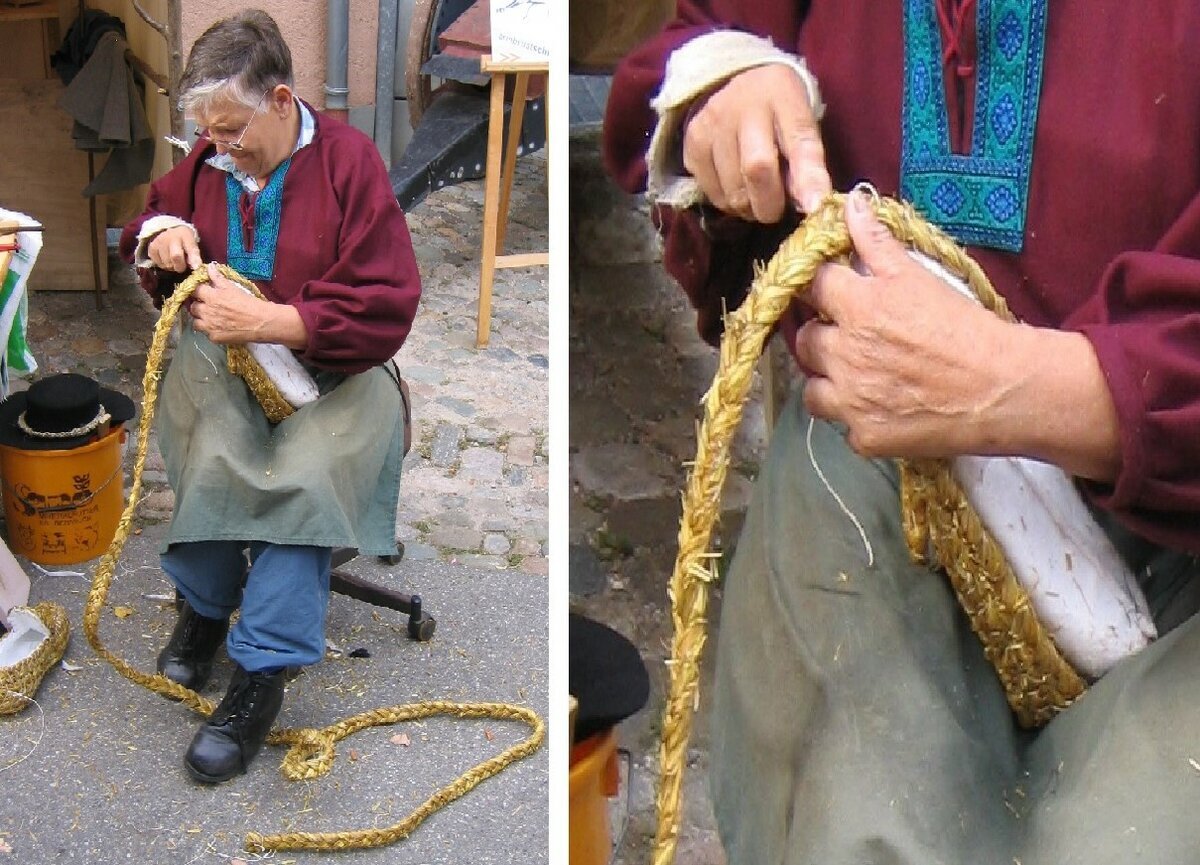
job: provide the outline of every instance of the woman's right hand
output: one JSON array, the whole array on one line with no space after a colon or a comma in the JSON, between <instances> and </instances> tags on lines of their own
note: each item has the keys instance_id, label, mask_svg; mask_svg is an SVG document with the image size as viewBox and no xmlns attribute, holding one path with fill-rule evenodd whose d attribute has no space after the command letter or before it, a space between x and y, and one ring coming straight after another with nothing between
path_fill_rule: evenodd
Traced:
<instances>
[{"instance_id":1,"label":"woman's right hand","mask_svg":"<svg viewBox=\"0 0 1200 865\"><path fill-rule=\"evenodd\" d=\"M818 123L804 83L792 68L778 63L754 67L735 76L710 95L685 126L683 148L684 165L714 207L747 220L773 224L782 218L789 200L806 213L814 209L831 189Z\"/></svg>"},{"instance_id":2,"label":"woman's right hand","mask_svg":"<svg viewBox=\"0 0 1200 865\"><path fill-rule=\"evenodd\" d=\"M186 225L178 225L160 232L151 239L146 250L147 256L156 267L166 270L183 273L193 270L203 263L193 228Z\"/></svg>"}]
</instances>

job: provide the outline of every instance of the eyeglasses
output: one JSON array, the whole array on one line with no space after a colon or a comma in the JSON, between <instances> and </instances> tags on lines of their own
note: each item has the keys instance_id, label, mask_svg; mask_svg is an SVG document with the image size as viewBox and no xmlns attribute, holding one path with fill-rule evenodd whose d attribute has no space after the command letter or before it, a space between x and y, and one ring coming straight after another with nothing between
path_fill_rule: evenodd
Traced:
<instances>
[{"instance_id":1,"label":"eyeglasses","mask_svg":"<svg viewBox=\"0 0 1200 865\"><path fill-rule=\"evenodd\" d=\"M215 137L209 129L202 127L195 130L196 139L207 141L224 148L231 152L240 153L245 150L242 142L250 126L257 115L263 101L271 91L269 90L264 92L254 107L251 117L241 129L236 139L229 140L224 137Z\"/></svg>"}]
</instances>

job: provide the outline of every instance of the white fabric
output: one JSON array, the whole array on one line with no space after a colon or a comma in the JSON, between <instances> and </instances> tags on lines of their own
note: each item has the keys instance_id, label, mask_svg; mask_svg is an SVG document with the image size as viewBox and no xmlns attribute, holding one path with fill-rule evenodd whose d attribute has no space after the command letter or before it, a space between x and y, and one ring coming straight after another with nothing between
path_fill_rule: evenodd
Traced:
<instances>
[{"instance_id":1,"label":"white fabric","mask_svg":"<svg viewBox=\"0 0 1200 865\"><path fill-rule=\"evenodd\" d=\"M179 226L186 226L191 228L193 236L198 244L199 236L195 227L186 221L174 216L162 214L148 218L142 225L137 237L137 245L135 250L134 263L136 268L145 268L153 265L147 254L148 246L155 236L166 230Z\"/></svg>"},{"instance_id":2,"label":"white fabric","mask_svg":"<svg viewBox=\"0 0 1200 865\"><path fill-rule=\"evenodd\" d=\"M1123 658L1142 649L1158 636L1142 590L1112 543L1093 518L1070 477L1056 466L1024 458L967 456L954 459L951 471L981 521L1003 550L1006 559L1033 604L1040 621L1066 659L1083 676L1096 680ZM964 296L979 302L964 280L922 254L909 251L912 257Z\"/></svg>"},{"instance_id":3,"label":"white fabric","mask_svg":"<svg viewBox=\"0 0 1200 865\"><path fill-rule=\"evenodd\" d=\"M648 180L647 195L653 201L682 209L707 200L693 178L685 174L682 163L682 125L693 103L732 77L751 68L771 64L783 64L794 70L804 84L816 119L820 119L824 110L816 80L803 59L777 48L769 40L743 32L719 30L696 37L678 48L669 57L661 88L651 104L659 116L647 153Z\"/></svg>"},{"instance_id":4,"label":"white fabric","mask_svg":"<svg viewBox=\"0 0 1200 865\"><path fill-rule=\"evenodd\" d=\"M247 343L245 347L249 353L258 363L284 399L295 409L314 401L319 397L319 389L309 372L286 346L274 343ZM233 283L248 295L252 293L249 289L239 283Z\"/></svg>"},{"instance_id":5,"label":"white fabric","mask_svg":"<svg viewBox=\"0 0 1200 865\"><path fill-rule=\"evenodd\" d=\"M10 630L0 638L0 668L12 667L31 656L44 641L50 637L49 629L29 607L13 607L8 616Z\"/></svg>"}]
</instances>

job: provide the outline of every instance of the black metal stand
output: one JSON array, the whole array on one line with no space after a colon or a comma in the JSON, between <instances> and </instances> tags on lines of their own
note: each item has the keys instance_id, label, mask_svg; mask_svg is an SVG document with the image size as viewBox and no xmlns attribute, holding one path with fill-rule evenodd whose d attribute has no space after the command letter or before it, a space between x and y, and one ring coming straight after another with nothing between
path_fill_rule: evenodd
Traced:
<instances>
[{"instance_id":1,"label":"black metal stand","mask_svg":"<svg viewBox=\"0 0 1200 865\"><path fill-rule=\"evenodd\" d=\"M420 595L411 595L382 587L340 569L342 565L357 557L358 551L350 548L334 549L330 579L330 587L332 591L360 601L400 612L408 615L407 631L410 638L416 641L423 642L430 640L436 628L436 620L423 610ZM398 553L393 556L380 557L389 564L397 564L403 554L403 545L398 543Z\"/></svg>"}]
</instances>

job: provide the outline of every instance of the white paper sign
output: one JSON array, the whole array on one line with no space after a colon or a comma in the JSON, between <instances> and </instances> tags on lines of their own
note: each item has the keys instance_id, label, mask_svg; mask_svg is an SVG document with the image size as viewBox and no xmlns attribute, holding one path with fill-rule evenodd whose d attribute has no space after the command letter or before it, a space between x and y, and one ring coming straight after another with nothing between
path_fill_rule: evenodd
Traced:
<instances>
[{"instance_id":1,"label":"white paper sign","mask_svg":"<svg viewBox=\"0 0 1200 865\"><path fill-rule=\"evenodd\" d=\"M490 24L492 56L494 60L549 60L549 0L490 0Z\"/></svg>"}]
</instances>

